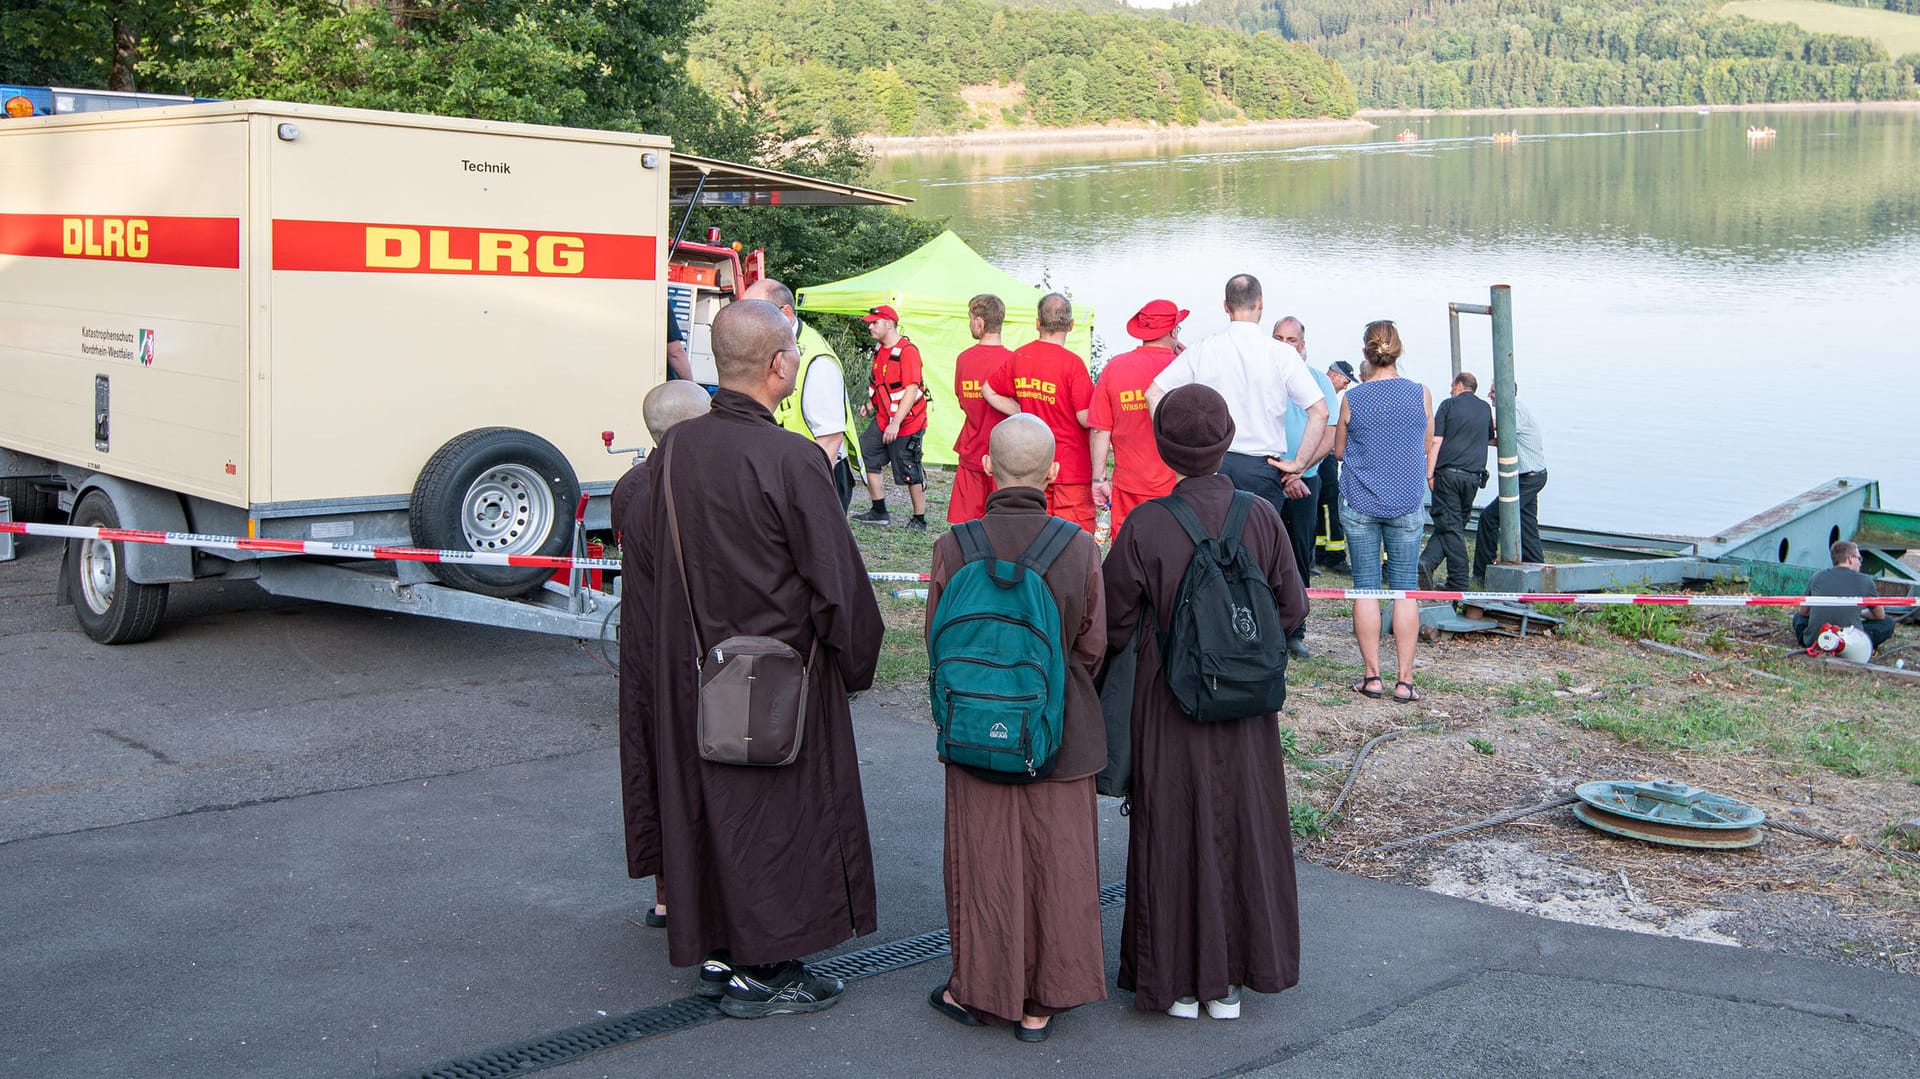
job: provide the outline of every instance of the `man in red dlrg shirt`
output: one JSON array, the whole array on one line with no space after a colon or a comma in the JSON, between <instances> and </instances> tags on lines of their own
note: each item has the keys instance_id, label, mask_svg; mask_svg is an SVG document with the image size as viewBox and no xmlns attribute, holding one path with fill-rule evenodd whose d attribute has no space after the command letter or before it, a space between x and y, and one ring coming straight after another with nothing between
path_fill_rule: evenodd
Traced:
<instances>
[{"instance_id":1,"label":"man in red dlrg shirt","mask_svg":"<svg viewBox=\"0 0 1920 1079\"><path fill-rule=\"evenodd\" d=\"M922 452L927 406L921 356L916 346L898 331L899 315L889 304L873 308L862 318L877 344L870 375L871 398L860 410L861 417L874 416L875 422L861 433L860 446L871 503L870 511L852 516L854 522L885 525L891 522L886 501L882 469L890 461L896 484L907 485L912 509L909 530L926 531L926 499Z\"/></svg>"},{"instance_id":2,"label":"man in red dlrg shirt","mask_svg":"<svg viewBox=\"0 0 1920 1079\"><path fill-rule=\"evenodd\" d=\"M1095 503L1111 505L1110 536L1117 537L1129 512L1141 503L1170 493L1179 477L1160 459L1145 391L1183 347L1178 340L1178 326L1190 313L1165 299L1155 299L1144 306L1127 322L1127 333L1143 342L1141 347L1108 360L1095 387L1089 415ZM1115 459L1112 473L1106 472L1109 447Z\"/></svg>"},{"instance_id":3,"label":"man in red dlrg shirt","mask_svg":"<svg viewBox=\"0 0 1920 1079\"><path fill-rule=\"evenodd\" d=\"M1039 300L1036 323L1039 339L1021 347L990 378L982 394L989 403L1005 412L1010 406L1044 420L1055 435L1059 474L1047 491L1049 514L1071 520L1090 533L1096 528L1092 492L1092 468L1087 426L1094 386L1084 359L1063 346L1074 324L1070 299L1059 293L1051 293Z\"/></svg>"},{"instance_id":4,"label":"man in red dlrg shirt","mask_svg":"<svg viewBox=\"0 0 1920 1079\"><path fill-rule=\"evenodd\" d=\"M951 525L983 517L988 497L995 489L994 481L983 465L993 428L1007 415L1017 414L1018 408L990 403L982 393L992 375L1014 355L1000 342L1006 307L999 297L985 293L972 298L969 305L969 330L977 344L960 353L955 362L954 393L966 419L954 446L958 464L953 483L947 519Z\"/></svg>"}]
</instances>

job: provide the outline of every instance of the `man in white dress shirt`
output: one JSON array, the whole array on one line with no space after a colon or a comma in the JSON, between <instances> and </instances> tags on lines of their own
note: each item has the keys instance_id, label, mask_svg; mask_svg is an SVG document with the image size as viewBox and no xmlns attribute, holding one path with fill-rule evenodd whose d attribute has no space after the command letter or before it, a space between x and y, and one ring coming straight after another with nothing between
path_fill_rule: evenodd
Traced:
<instances>
[{"instance_id":1,"label":"man in white dress shirt","mask_svg":"<svg viewBox=\"0 0 1920 1079\"><path fill-rule=\"evenodd\" d=\"M1318 465L1329 430L1330 403L1297 351L1275 339L1262 328L1264 302L1260 282L1250 274L1238 274L1226 283L1224 307L1230 319L1227 329L1178 355L1155 379L1148 391L1148 403L1154 407L1166 392L1196 381L1217 390L1226 400L1236 434L1218 472L1231 478L1236 488L1267 499L1284 520L1288 497L1305 497L1308 489L1301 472ZM1308 414L1297 452L1290 454L1285 420L1289 403L1299 406ZM1289 648L1297 655L1305 655L1304 637L1289 640Z\"/></svg>"}]
</instances>

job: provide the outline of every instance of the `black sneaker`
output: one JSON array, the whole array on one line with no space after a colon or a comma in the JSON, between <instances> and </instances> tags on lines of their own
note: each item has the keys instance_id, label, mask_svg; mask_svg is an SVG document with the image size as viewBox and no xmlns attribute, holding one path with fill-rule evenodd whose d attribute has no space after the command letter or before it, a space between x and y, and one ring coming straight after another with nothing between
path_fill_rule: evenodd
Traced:
<instances>
[{"instance_id":1,"label":"black sneaker","mask_svg":"<svg viewBox=\"0 0 1920 1079\"><path fill-rule=\"evenodd\" d=\"M1300 659L1307 659L1311 654L1303 636L1287 638L1287 649L1291 656Z\"/></svg>"},{"instance_id":2,"label":"black sneaker","mask_svg":"<svg viewBox=\"0 0 1920 1079\"><path fill-rule=\"evenodd\" d=\"M870 510L852 515L849 520L857 523L881 525L890 525L890 514L885 511Z\"/></svg>"},{"instance_id":3,"label":"black sneaker","mask_svg":"<svg viewBox=\"0 0 1920 1079\"><path fill-rule=\"evenodd\" d=\"M844 991L844 984L840 979L816 975L799 962L788 962L773 969L771 974L759 976L745 968L735 968L720 1004L721 1011L732 1017L749 1019L784 1014L799 1014L824 1010L833 1006Z\"/></svg>"},{"instance_id":4,"label":"black sneaker","mask_svg":"<svg viewBox=\"0 0 1920 1079\"><path fill-rule=\"evenodd\" d=\"M928 524L926 520L923 516L913 516L909 521L906 527L909 531L916 532L926 532L928 529Z\"/></svg>"},{"instance_id":5,"label":"black sneaker","mask_svg":"<svg viewBox=\"0 0 1920 1079\"><path fill-rule=\"evenodd\" d=\"M717 952L703 960L694 988L695 994L703 999L718 1001L724 997L730 980L733 975L733 969L724 952Z\"/></svg>"}]
</instances>

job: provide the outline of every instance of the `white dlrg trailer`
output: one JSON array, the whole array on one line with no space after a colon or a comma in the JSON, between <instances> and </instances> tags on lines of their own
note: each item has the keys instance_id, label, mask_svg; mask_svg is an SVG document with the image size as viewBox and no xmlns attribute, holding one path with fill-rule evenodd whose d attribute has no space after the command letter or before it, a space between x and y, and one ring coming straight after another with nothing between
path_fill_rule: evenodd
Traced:
<instances>
[{"instance_id":1,"label":"white dlrg trailer","mask_svg":"<svg viewBox=\"0 0 1920 1079\"><path fill-rule=\"evenodd\" d=\"M0 121L0 490L21 518L57 516L83 526L548 555L569 553L578 498L587 496L586 528L608 526L607 496L628 463L602 445L603 429L643 438L638 403L663 377L673 208L692 205L904 203L899 196L677 154L664 137L252 101ZM169 584L209 577L253 579L278 594L590 637L612 617L611 596L558 589L543 569L401 562L358 565L230 551L73 539L62 567L62 586L87 634L107 644L144 640L157 628Z\"/></svg>"}]
</instances>

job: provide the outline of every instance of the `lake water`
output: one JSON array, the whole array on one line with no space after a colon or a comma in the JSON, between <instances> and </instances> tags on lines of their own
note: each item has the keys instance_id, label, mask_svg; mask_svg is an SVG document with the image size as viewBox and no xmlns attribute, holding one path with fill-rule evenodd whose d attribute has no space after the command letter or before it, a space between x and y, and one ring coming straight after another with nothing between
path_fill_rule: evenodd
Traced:
<instances>
[{"instance_id":1,"label":"lake water","mask_svg":"<svg viewBox=\"0 0 1920 1079\"><path fill-rule=\"evenodd\" d=\"M1512 285L1517 383L1543 427L1551 477L1540 511L1549 524L1637 532L1707 535L1836 475L1878 478L1885 506L1920 512L1920 111L1751 111L1382 119L1374 132L1302 145L1257 135L1240 142L923 151L882 160L883 186L918 198L912 212L941 218L992 262L1037 284L1044 278L1096 309L1095 332L1107 355L1132 347L1123 323L1145 301L1163 295L1194 311L1182 334L1191 343L1222 328L1221 287L1233 272L1253 272L1265 284L1267 320L1294 313L1308 324L1309 362L1358 361L1360 328L1372 318L1394 318L1408 346L1402 369L1443 395L1450 376L1447 302L1486 303L1490 284ZM1465 364L1491 392L1489 320L1462 316ZM1748 124L1775 127L1770 143L1749 144ZM1492 133L1517 130L1518 142L1495 144ZM1420 142L1393 141L1407 127Z\"/></svg>"}]
</instances>

